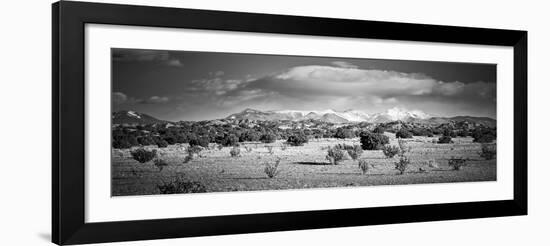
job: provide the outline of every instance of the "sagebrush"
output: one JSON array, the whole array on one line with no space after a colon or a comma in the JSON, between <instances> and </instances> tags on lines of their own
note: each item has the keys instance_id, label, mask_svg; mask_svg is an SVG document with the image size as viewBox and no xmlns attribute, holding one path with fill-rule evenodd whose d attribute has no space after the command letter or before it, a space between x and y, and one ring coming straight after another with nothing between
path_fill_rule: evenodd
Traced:
<instances>
[{"instance_id":1,"label":"sagebrush","mask_svg":"<svg viewBox=\"0 0 550 246\"><path fill-rule=\"evenodd\" d=\"M178 177L173 180L169 182L165 182L164 181L162 185L157 185L158 191L159 189L160 194L170 194L191 193L203 193L207 191L206 187L201 183L197 181L187 181L180 177Z\"/></svg>"},{"instance_id":2,"label":"sagebrush","mask_svg":"<svg viewBox=\"0 0 550 246\"><path fill-rule=\"evenodd\" d=\"M281 160L279 158L274 162L276 163L272 164L268 162L265 163L264 172L269 178L273 178L279 174L280 170L278 170L279 165Z\"/></svg>"},{"instance_id":3,"label":"sagebrush","mask_svg":"<svg viewBox=\"0 0 550 246\"><path fill-rule=\"evenodd\" d=\"M143 148L139 148L130 152L134 160L138 161L140 163L145 163L150 161L154 159L157 155L157 151L153 149L154 150L148 150Z\"/></svg>"},{"instance_id":4,"label":"sagebrush","mask_svg":"<svg viewBox=\"0 0 550 246\"><path fill-rule=\"evenodd\" d=\"M344 158L344 151L341 149L336 147L336 146L328 149L327 152L326 159L329 160L330 164L334 165L338 165Z\"/></svg>"}]
</instances>

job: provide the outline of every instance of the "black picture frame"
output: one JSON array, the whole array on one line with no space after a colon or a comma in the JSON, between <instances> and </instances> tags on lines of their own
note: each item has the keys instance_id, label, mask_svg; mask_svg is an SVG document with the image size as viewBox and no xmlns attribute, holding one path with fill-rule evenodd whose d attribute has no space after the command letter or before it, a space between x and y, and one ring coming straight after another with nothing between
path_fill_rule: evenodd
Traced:
<instances>
[{"instance_id":1,"label":"black picture frame","mask_svg":"<svg viewBox=\"0 0 550 246\"><path fill-rule=\"evenodd\" d=\"M527 31L507 30L417 24L307 17L170 8L62 1L53 4L52 9L52 94L52 241L60 245L215 235L355 226L507 216L527 215ZM514 195L512 200L506 200L420 205L289 212L149 220L91 223L85 223L85 180L85 152L84 51L85 23L92 23L136 26L181 28L321 36L468 44L492 45L513 47L514 65Z\"/></svg>"}]
</instances>

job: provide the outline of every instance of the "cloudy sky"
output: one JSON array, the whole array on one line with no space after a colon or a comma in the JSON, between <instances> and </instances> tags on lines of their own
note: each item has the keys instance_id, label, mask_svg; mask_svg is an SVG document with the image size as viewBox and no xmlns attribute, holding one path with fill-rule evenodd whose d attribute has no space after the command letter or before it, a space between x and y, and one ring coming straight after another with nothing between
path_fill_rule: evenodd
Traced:
<instances>
[{"instance_id":1,"label":"cloudy sky","mask_svg":"<svg viewBox=\"0 0 550 246\"><path fill-rule=\"evenodd\" d=\"M435 116L453 116L462 115L496 117L496 65L484 64L366 59L268 55L224 53L124 49L112 49L112 103L114 111L133 110L166 120L200 120L222 118L248 108L263 110L318 110L333 109L339 111L351 109L372 113L382 112L390 108L399 107L411 110L420 110Z\"/></svg>"}]
</instances>

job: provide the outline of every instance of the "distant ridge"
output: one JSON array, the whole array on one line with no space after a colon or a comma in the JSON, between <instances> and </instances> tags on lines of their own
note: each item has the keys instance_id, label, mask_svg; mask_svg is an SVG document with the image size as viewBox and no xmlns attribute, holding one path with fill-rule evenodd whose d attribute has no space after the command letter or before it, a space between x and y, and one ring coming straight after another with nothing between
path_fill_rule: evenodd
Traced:
<instances>
[{"instance_id":1,"label":"distant ridge","mask_svg":"<svg viewBox=\"0 0 550 246\"><path fill-rule=\"evenodd\" d=\"M486 117L461 116L449 117L434 117L419 110L408 110L396 107L383 112L370 115L360 111L354 110L338 111L332 110L310 111L290 110L264 111L248 108L238 113L229 115L226 119L233 120L277 121L281 120L300 121L312 119L330 123L355 123L359 122L378 123L385 123L394 121L415 122L431 124L441 124L448 123L452 121L463 121L482 124L493 127L496 126L496 120Z\"/></svg>"},{"instance_id":2,"label":"distant ridge","mask_svg":"<svg viewBox=\"0 0 550 246\"><path fill-rule=\"evenodd\" d=\"M112 124L149 124L168 123L168 121L163 121L149 115L132 111L117 111L119 112L114 112L112 115Z\"/></svg>"}]
</instances>

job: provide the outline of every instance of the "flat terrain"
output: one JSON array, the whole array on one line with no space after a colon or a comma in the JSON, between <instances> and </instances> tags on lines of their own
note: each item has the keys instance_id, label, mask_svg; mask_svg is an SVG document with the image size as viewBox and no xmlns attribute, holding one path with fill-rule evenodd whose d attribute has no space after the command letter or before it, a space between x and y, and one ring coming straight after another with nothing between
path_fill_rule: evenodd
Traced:
<instances>
[{"instance_id":1,"label":"flat terrain","mask_svg":"<svg viewBox=\"0 0 550 246\"><path fill-rule=\"evenodd\" d=\"M144 147L150 149L157 149L159 157L169 164L160 171L152 162L140 163L132 159L129 149L123 150L114 149L112 153L112 195L142 195L159 193L157 186L179 177L183 180L201 182L206 188L207 192L241 191L356 186L385 185L452 182L496 181L496 160L484 160L479 155L481 144L472 143L472 138L454 138L452 144L436 144L431 141L437 137L415 137L406 140L411 149L409 155L411 162L405 174L399 176L394 164L398 156L388 160L380 150L364 151L360 158L366 160L371 168L364 176L355 161L348 158L337 165L330 165L326 159L327 147L341 143L352 144L359 144L359 138L342 140L336 139L313 140L301 147L289 146L286 150L282 150L283 140L270 144L258 143L245 143L240 146L241 152L239 157L231 157L230 153L231 147L225 147L220 150L214 146L201 152L199 157L184 164L184 160L187 155L186 144L168 146L168 148ZM279 167L280 172L275 178L268 178L264 171L265 163L274 163L277 158L281 159ZM456 172L448 164L448 158L459 157L467 159L466 166ZM397 145L394 134L385 133L390 137L390 144ZM437 167L428 165L428 160L436 161ZM272 155L265 146L274 146ZM251 152L247 151L244 147L251 147Z\"/></svg>"}]
</instances>

